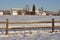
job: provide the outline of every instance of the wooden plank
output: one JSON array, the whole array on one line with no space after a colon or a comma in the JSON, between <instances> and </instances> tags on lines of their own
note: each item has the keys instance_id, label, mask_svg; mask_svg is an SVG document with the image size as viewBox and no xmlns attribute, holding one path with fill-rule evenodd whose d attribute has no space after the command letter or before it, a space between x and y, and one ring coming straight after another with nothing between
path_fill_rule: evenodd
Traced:
<instances>
[{"instance_id":1,"label":"wooden plank","mask_svg":"<svg viewBox=\"0 0 60 40\"><path fill-rule=\"evenodd\" d=\"M9 24L31 24L42 23L51 23L51 21L44 21L42 22L9 22Z\"/></svg>"},{"instance_id":2,"label":"wooden plank","mask_svg":"<svg viewBox=\"0 0 60 40\"><path fill-rule=\"evenodd\" d=\"M24 29L27 28L25 29L32 28L52 28L52 26L45 27L47 26L43 27L42 26L40 27L22 27L12 28L8 28L8 30L12 30L17 29L15 30L20 29ZM0 30L6 30L6 28L0 28ZM55 28L60 28L60 26L55 26Z\"/></svg>"},{"instance_id":3,"label":"wooden plank","mask_svg":"<svg viewBox=\"0 0 60 40\"><path fill-rule=\"evenodd\" d=\"M52 32L54 32L54 19L52 19Z\"/></svg>"},{"instance_id":4,"label":"wooden plank","mask_svg":"<svg viewBox=\"0 0 60 40\"><path fill-rule=\"evenodd\" d=\"M9 24L30 24L35 23L33 24L40 23L52 23L52 21L41 21L39 22L9 22ZM0 24L5 23L7 22L0 22ZM60 23L60 21L53 21L59 23Z\"/></svg>"},{"instance_id":5,"label":"wooden plank","mask_svg":"<svg viewBox=\"0 0 60 40\"><path fill-rule=\"evenodd\" d=\"M60 21L55 21L53 22L60 23Z\"/></svg>"},{"instance_id":6,"label":"wooden plank","mask_svg":"<svg viewBox=\"0 0 60 40\"><path fill-rule=\"evenodd\" d=\"M0 22L0 24L5 23L7 22Z\"/></svg>"},{"instance_id":7,"label":"wooden plank","mask_svg":"<svg viewBox=\"0 0 60 40\"><path fill-rule=\"evenodd\" d=\"M8 35L8 19L6 19L6 33L4 34Z\"/></svg>"}]
</instances>

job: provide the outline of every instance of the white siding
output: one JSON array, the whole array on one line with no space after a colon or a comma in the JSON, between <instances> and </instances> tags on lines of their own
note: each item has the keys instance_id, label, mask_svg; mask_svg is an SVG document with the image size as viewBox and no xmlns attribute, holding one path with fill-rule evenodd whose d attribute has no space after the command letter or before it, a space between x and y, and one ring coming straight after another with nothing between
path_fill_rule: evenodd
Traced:
<instances>
[{"instance_id":1,"label":"white siding","mask_svg":"<svg viewBox=\"0 0 60 40\"><path fill-rule=\"evenodd\" d=\"M0 15L3 15L3 12L0 12Z\"/></svg>"},{"instance_id":2,"label":"white siding","mask_svg":"<svg viewBox=\"0 0 60 40\"><path fill-rule=\"evenodd\" d=\"M22 13L22 15L25 15L25 13Z\"/></svg>"},{"instance_id":3,"label":"white siding","mask_svg":"<svg viewBox=\"0 0 60 40\"><path fill-rule=\"evenodd\" d=\"M43 11L42 15L46 15L45 11L44 13Z\"/></svg>"},{"instance_id":4,"label":"white siding","mask_svg":"<svg viewBox=\"0 0 60 40\"><path fill-rule=\"evenodd\" d=\"M12 11L12 15L18 15L17 11Z\"/></svg>"}]
</instances>

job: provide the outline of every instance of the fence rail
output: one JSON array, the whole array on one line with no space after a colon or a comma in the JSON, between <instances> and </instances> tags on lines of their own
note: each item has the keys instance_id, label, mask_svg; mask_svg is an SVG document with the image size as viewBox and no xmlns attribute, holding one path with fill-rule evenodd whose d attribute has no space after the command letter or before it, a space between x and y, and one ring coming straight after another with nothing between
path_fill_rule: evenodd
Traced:
<instances>
[{"instance_id":1,"label":"fence rail","mask_svg":"<svg viewBox=\"0 0 60 40\"><path fill-rule=\"evenodd\" d=\"M52 21L41 21L39 22L7 22L10 24L27 24L38 23L52 23ZM56 23L60 23L60 21L53 21ZM5 22L0 22L0 24L3 23L7 23Z\"/></svg>"},{"instance_id":2,"label":"fence rail","mask_svg":"<svg viewBox=\"0 0 60 40\"><path fill-rule=\"evenodd\" d=\"M60 29L60 26L55 26L54 23L60 23L60 21L56 21L53 19L50 21L46 21L34 22L9 22L8 18L7 20L6 18L6 22L0 22L0 24L6 24L6 28L0 28L0 30L6 30L6 33L4 34L8 35L8 30L20 29L24 29L31 28L47 28L49 27L25 27L13 28L8 28L8 25L11 24L31 24L42 23L52 23L52 27L50 26L49 28L52 28L52 33L53 32L54 32L55 27L59 27Z\"/></svg>"}]
</instances>

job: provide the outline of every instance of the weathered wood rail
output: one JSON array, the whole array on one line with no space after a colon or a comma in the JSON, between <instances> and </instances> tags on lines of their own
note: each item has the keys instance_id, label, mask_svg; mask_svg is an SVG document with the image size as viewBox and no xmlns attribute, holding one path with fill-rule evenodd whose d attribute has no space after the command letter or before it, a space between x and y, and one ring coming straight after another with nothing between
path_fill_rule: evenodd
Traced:
<instances>
[{"instance_id":1,"label":"weathered wood rail","mask_svg":"<svg viewBox=\"0 0 60 40\"><path fill-rule=\"evenodd\" d=\"M60 29L60 26L55 26L54 23L60 23L60 21L56 21L53 19L50 21L46 21L34 22L9 22L8 18L7 20L6 18L6 22L0 22L0 24L6 24L6 28L0 28L0 30L6 30L6 33L4 34L8 35L8 31L11 30L18 29L22 29L33 28L52 28L52 33L53 32L54 32L55 27L59 27ZM25 27L13 28L8 28L8 25L11 24L36 24L36 23L40 24L38 23L52 23L52 27L51 26L49 27ZM43 25L44 25L45 24L43 24Z\"/></svg>"}]
</instances>

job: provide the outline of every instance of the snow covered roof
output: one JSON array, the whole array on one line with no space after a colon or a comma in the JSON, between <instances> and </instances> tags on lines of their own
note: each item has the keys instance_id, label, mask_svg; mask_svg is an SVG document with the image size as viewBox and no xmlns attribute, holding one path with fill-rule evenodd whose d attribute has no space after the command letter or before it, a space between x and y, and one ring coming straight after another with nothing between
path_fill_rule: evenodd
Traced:
<instances>
[{"instance_id":1,"label":"snow covered roof","mask_svg":"<svg viewBox=\"0 0 60 40\"><path fill-rule=\"evenodd\" d=\"M24 10L21 8L12 8L12 10Z\"/></svg>"}]
</instances>

